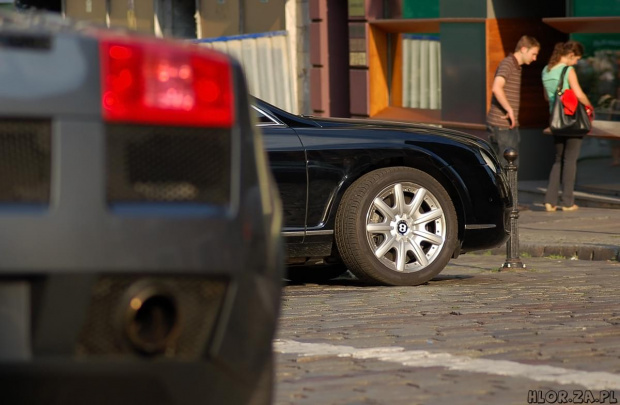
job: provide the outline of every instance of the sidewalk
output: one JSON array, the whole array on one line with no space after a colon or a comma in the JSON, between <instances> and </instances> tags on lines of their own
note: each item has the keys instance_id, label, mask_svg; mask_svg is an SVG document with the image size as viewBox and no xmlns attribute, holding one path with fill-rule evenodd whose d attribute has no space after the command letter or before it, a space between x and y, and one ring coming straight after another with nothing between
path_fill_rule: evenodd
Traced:
<instances>
[{"instance_id":1,"label":"sidewalk","mask_svg":"<svg viewBox=\"0 0 620 405\"><path fill-rule=\"evenodd\" d=\"M543 200L546 182L529 182L519 182L519 205L526 205L529 209L520 212L518 221L519 231L520 257L528 257L553 256L586 260L620 260L620 197L576 191L576 203L580 206L580 210L569 212L548 212L544 210ZM505 246L491 250L493 254L506 255Z\"/></svg>"},{"instance_id":2,"label":"sidewalk","mask_svg":"<svg viewBox=\"0 0 620 405\"><path fill-rule=\"evenodd\" d=\"M586 260L620 260L620 166L612 166L608 147L595 140L590 140L582 150L582 156L578 162L575 189L575 203L580 206L579 210L571 212L545 212L543 203L548 181L518 181L518 203L530 209L519 212L519 240L521 257L553 256ZM494 254L506 254L505 247L493 250Z\"/></svg>"},{"instance_id":3,"label":"sidewalk","mask_svg":"<svg viewBox=\"0 0 620 405\"><path fill-rule=\"evenodd\" d=\"M583 207L576 211L570 212L546 212L541 204L533 204L530 209L519 213L519 231L520 257L528 257L553 256L586 260L620 260L620 209L608 209ZM505 247L493 249L492 254L505 255L506 251Z\"/></svg>"}]
</instances>

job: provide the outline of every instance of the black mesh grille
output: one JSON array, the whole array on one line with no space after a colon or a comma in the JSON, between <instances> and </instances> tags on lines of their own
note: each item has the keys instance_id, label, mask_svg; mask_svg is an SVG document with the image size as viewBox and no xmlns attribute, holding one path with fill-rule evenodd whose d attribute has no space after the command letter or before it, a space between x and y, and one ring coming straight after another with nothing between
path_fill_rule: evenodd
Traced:
<instances>
[{"instance_id":1,"label":"black mesh grille","mask_svg":"<svg viewBox=\"0 0 620 405\"><path fill-rule=\"evenodd\" d=\"M152 277L119 275L108 275L100 278L93 287L91 303L77 343L76 352L77 357L102 356L119 356L137 353L130 344L124 332L123 316L129 305L128 289L137 282L151 282L166 286L167 290L172 292L177 301L180 312L180 333L173 346L167 349L163 356L186 360L195 360L201 356L210 337L223 300L227 285L226 280L193 276L156 276Z\"/></svg>"},{"instance_id":2,"label":"black mesh grille","mask_svg":"<svg viewBox=\"0 0 620 405\"><path fill-rule=\"evenodd\" d=\"M42 203L46 204L49 202L51 169L51 125L49 121L15 120L0 120L0 202L27 203Z\"/></svg>"},{"instance_id":3,"label":"black mesh grille","mask_svg":"<svg viewBox=\"0 0 620 405\"><path fill-rule=\"evenodd\" d=\"M229 130L194 128L142 127L125 125L107 127L107 168L108 172L107 185L108 201L112 203L119 202L186 202L220 204L227 204L230 199L230 178L231 142Z\"/></svg>"}]
</instances>

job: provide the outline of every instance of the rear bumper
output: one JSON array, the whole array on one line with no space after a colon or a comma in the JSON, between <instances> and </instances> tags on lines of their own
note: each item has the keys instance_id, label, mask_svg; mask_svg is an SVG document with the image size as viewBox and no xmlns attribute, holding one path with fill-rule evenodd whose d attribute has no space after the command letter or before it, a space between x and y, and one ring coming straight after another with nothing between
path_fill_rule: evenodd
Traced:
<instances>
[{"instance_id":1,"label":"rear bumper","mask_svg":"<svg viewBox=\"0 0 620 405\"><path fill-rule=\"evenodd\" d=\"M114 314L118 311L102 311L102 304L93 312L98 292L90 295L90 303L71 301L71 292L67 289L54 288L54 284L42 287L42 296L31 289L29 301L35 306L30 312L19 308L7 317L0 317L3 344L11 340L22 353L21 357L6 355L9 348L3 347L0 353L0 388L3 404L57 404L61 405L106 404L194 404L199 403L246 404L256 392L271 393L271 384L264 388L264 375L272 372L272 341L276 327L282 278L247 275L235 278L228 282L220 296L213 285L207 294L204 283L199 286L200 294L196 294L187 287L177 288L185 295L190 296L189 303L199 306L185 311L178 341L164 353L148 356L132 347ZM13 296L13 302L18 302L17 295L29 290L20 282L0 282L2 298ZM118 300L108 299L103 303L113 309L120 306ZM15 324L33 324L31 333ZM197 295L211 295L201 302ZM18 323L14 317L21 313L23 318ZM123 293L116 293L113 297L123 297ZM79 290L83 285L72 283ZM68 308L63 302L73 303ZM177 281L177 287L184 281ZM64 292L61 298L56 294ZM15 288L10 292L11 283Z\"/></svg>"},{"instance_id":2,"label":"rear bumper","mask_svg":"<svg viewBox=\"0 0 620 405\"><path fill-rule=\"evenodd\" d=\"M81 363L73 361L42 361L30 364L5 364L0 367L0 389L2 393L3 403L27 405L32 404L95 405L114 404L121 405L156 404L160 405L209 403L228 404L246 404L256 387L256 381L245 381L231 374L221 366L208 362L190 363L122 361L92 362Z\"/></svg>"}]
</instances>

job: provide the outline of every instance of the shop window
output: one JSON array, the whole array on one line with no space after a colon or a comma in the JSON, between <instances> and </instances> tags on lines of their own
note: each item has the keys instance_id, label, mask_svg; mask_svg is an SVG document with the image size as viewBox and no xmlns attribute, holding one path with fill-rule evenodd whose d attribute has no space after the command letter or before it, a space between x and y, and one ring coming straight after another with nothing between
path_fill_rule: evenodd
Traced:
<instances>
[{"instance_id":1,"label":"shop window","mask_svg":"<svg viewBox=\"0 0 620 405\"><path fill-rule=\"evenodd\" d=\"M370 91L370 116L385 119L427 122L438 122L441 118L441 50L439 28L439 19L402 19L400 20L375 20L370 25L368 42L369 52L368 64Z\"/></svg>"},{"instance_id":2,"label":"shop window","mask_svg":"<svg viewBox=\"0 0 620 405\"><path fill-rule=\"evenodd\" d=\"M441 57L439 35L402 34L402 107L421 109L441 109Z\"/></svg>"},{"instance_id":3,"label":"shop window","mask_svg":"<svg viewBox=\"0 0 620 405\"><path fill-rule=\"evenodd\" d=\"M595 107L597 120L605 120L620 121L620 34L572 34L571 38L584 44L586 53L576 66L576 70L583 90Z\"/></svg>"}]
</instances>

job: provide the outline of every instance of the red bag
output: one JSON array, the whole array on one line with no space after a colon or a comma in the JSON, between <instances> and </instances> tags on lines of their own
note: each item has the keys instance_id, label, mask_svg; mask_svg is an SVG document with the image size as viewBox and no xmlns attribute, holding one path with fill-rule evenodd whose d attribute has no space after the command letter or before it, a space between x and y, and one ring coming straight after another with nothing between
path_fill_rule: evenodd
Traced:
<instances>
[{"instance_id":1,"label":"red bag","mask_svg":"<svg viewBox=\"0 0 620 405\"><path fill-rule=\"evenodd\" d=\"M579 102L573 90L571 89L566 89L561 96L561 100L564 107L564 113L567 115L575 115Z\"/></svg>"},{"instance_id":2,"label":"red bag","mask_svg":"<svg viewBox=\"0 0 620 405\"><path fill-rule=\"evenodd\" d=\"M549 126L553 135L574 136L582 136L588 133L592 129L591 121L593 114L589 116L584 105L578 102L573 91L568 89L563 92L562 85L568 66L565 66L562 71L556 91L556 96L552 107ZM566 105L564 102L564 93L570 93L566 98Z\"/></svg>"}]
</instances>

